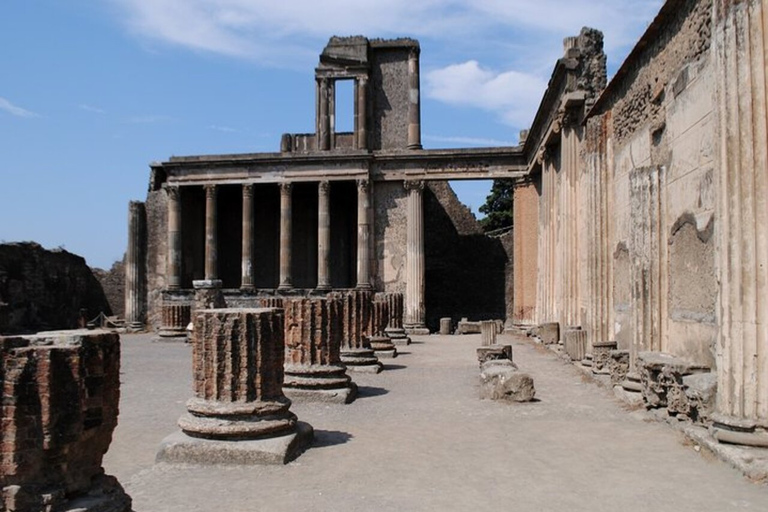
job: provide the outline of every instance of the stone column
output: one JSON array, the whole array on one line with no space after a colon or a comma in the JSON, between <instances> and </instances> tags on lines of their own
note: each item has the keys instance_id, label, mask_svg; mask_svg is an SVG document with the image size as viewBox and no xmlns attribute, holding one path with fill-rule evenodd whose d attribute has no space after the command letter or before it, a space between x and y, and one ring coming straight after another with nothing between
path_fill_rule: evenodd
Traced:
<instances>
[{"instance_id":1,"label":"stone column","mask_svg":"<svg viewBox=\"0 0 768 512\"><path fill-rule=\"evenodd\" d=\"M382 366L366 338L368 332L373 298L373 292L366 290L350 290L350 291L329 293L328 297L340 300L341 306L341 320L342 336L341 359L349 371L372 373L381 372Z\"/></svg>"},{"instance_id":2,"label":"stone column","mask_svg":"<svg viewBox=\"0 0 768 512\"><path fill-rule=\"evenodd\" d=\"M486 320L480 322L481 346L491 346L496 344L497 330L496 323L493 321Z\"/></svg>"},{"instance_id":3,"label":"stone column","mask_svg":"<svg viewBox=\"0 0 768 512\"><path fill-rule=\"evenodd\" d=\"M109 447L117 424L120 393L120 341L118 333L98 330L84 330L13 337L0 337L0 374L3 384L0 388L0 447L0 511L33 512L47 510L66 510L128 512L132 510L131 501L115 478L104 474L103 458Z\"/></svg>"},{"instance_id":4,"label":"stone column","mask_svg":"<svg viewBox=\"0 0 768 512\"><path fill-rule=\"evenodd\" d=\"M125 265L125 318L129 329L140 330L144 328L145 302L144 278L145 264L144 258L145 226L145 210L144 203L132 200L129 204L128 235L128 242Z\"/></svg>"},{"instance_id":5,"label":"stone column","mask_svg":"<svg viewBox=\"0 0 768 512\"><path fill-rule=\"evenodd\" d=\"M167 263L166 276L167 274L167 288L173 290L181 288L181 274L182 256L181 233L181 213L180 190L179 186L168 185L166 187L168 212L167 227L168 232Z\"/></svg>"},{"instance_id":6,"label":"stone column","mask_svg":"<svg viewBox=\"0 0 768 512\"><path fill-rule=\"evenodd\" d=\"M415 48L410 51L408 62L409 92L408 117L408 149L421 149L420 100L420 90L419 49Z\"/></svg>"},{"instance_id":7,"label":"stone column","mask_svg":"<svg viewBox=\"0 0 768 512\"><path fill-rule=\"evenodd\" d=\"M211 464L222 460L232 464L249 464L258 463L283 464L298 456L312 441L312 427L298 422L296 416L290 412L291 401L284 396L282 389L284 374L283 366L285 356L283 311L274 309L208 309L196 312L194 323L192 361L194 397L187 402L187 412L178 421L181 431L168 437L162 443L157 457L158 461Z\"/></svg>"},{"instance_id":8,"label":"stone column","mask_svg":"<svg viewBox=\"0 0 768 512\"><path fill-rule=\"evenodd\" d=\"M329 81L325 78L319 78L318 109L318 117L317 138L318 136L317 146L319 150L330 150L331 124L329 108L330 104L329 95Z\"/></svg>"},{"instance_id":9,"label":"stone column","mask_svg":"<svg viewBox=\"0 0 768 512\"><path fill-rule=\"evenodd\" d=\"M768 232L768 150L766 146L767 88L766 71L768 64L768 8L761 0L748 0L740 2L715 1L712 45L715 55L716 90L718 121L720 183L716 230L719 235L720 307L720 331L716 349L718 380L714 435L719 441L768 447L768 300Z\"/></svg>"},{"instance_id":10,"label":"stone column","mask_svg":"<svg viewBox=\"0 0 768 512\"><path fill-rule=\"evenodd\" d=\"M205 227L205 280L215 280L218 276L218 264L217 251L218 247L217 224L218 220L217 203L217 190L216 185L205 185L206 206Z\"/></svg>"},{"instance_id":11,"label":"stone column","mask_svg":"<svg viewBox=\"0 0 768 512\"><path fill-rule=\"evenodd\" d=\"M241 289L245 291L254 291L253 272L253 184L244 184L242 188L242 253L241 276Z\"/></svg>"},{"instance_id":12,"label":"stone column","mask_svg":"<svg viewBox=\"0 0 768 512\"><path fill-rule=\"evenodd\" d=\"M425 324L425 309L424 305L425 277L424 235L423 224L423 199L424 181L405 181L405 187L409 192L407 208L408 213L407 222L407 234L405 316L404 327L409 334L428 334Z\"/></svg>"},{"instance_id":13,"label":"stone column","mask_svg":"<svg viewBox=\"0 0 768 512\"><path fill-rule=\"evenodd\" d=\"M355 140L357 149L368 149L367 134L367 102L368 80L368 76L362 76L357 78L356 83L356 110L355 115L356 119L355 128Z\"/></svg>"},{"instance_id":14,"label":"stone column","mask_svg":"<svg viewBox=\"0 0 768 512\"><path fill-rule=\"evenodd\" d=\"M326 291L331 288L329 262L330 258L330 223L329 200L329 191L330 185L328 181L323 181L318 184L318 264L317 289L321 291Z\"/></svg>"},{"instance_id":15,"label":"stone column","mask_svg":"<svg viewBox=\"0 0 768 512\"><path fill-rule=\"evenodd\" d=\"M285 314L285 379L282 391L292 400L344 403L351 403L356 395L357 387L346 374L346 368L341 362L340 350L342 333L341 318L341 301L334 298L286 298L284 302Z\"/></svg>"},{"instance_id":16,"label":"stone column","mask_svg":"<svg viewBox=\"0 0 768 512\"><path fill-rule=\"evenodd\" d=\"M385 295L389 304L389 325L385 328L384 333L392 340L395 345L400 346L404 345L406 346L411 344L411 340L403 327L404 297L402 293L394 292L387 292Z\"/></svg>"},{"instance_id":17,"label":"stone column","mask_svg":"<svg viewBox=\"0 0 768 512\"><path fill-rule=\"evenodd\" d=\"M517 182L514 187L513 215L515 228L513 234L514 257L513 274L513 320L515 324L534 325L536 318L535 312L537 300L538 264L539 230L539 197L534 183L528 180Z\"/></svg>"},{"instance_id":18,"label":"stone column","mask_svg":"<svg viewBox=\"0 0 768 512\"><path fill-rule=\"evenodd\" d=\"M370 226L369 221L370 199L370 185L367 179L357 180L357 222L358 226L357 249L357 283L356 288L361 289L371 289L370 276Z\"/></svg>"},{"instance_id":19,"label":"stone column","mask_svg":"<svg viewBox=\"0 0 768 512\"><path fill-rule=\"evenodd\" d=\"M280 243L279 266L279 289L286 290L293 289L291 268L292 258L292 183L280 183Z\"/></svg>"}]
</instances>

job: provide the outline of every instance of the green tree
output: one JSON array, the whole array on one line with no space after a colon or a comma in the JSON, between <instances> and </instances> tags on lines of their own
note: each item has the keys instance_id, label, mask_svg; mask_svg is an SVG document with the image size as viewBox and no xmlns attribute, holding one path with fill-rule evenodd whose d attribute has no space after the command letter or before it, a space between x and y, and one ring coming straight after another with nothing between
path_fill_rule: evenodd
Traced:
<instances>
[{"instance_id":1,"label":"green tree","mask_svg":"<svg viewBox=\"0 0 768 512\"><path fill-rule=\"evenodd\" d=\"M485 203L479 207L479 211L487 216L479 221L483 229L486 233L513 226L513 180L507 179L498 179L493 181L493 185Z\"/></svg>"}]
</instances>

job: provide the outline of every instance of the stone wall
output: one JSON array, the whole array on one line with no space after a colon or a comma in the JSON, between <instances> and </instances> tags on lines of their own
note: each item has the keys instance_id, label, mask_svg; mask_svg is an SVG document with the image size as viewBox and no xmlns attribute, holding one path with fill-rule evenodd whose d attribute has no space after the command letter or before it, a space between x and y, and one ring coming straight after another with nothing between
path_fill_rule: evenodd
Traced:
<instances>
[{"instance_id":1,"label":"stone wall","mask_svg":"<svg viewBox=\"0 0 768 512\"><path fill-rule=\"evenodd\" d=\"M125 313L125 267L123 261L116 261L109 270L96 268L92 269L94 275L101 285L113 315L124 317Z\"/></svg>"},{"instance_id":2,"label":"stone wall","mask_svg":"<svg viewBox=\"0 0 768 512\"><path fill-rule=\"evenodd\" d=\"M85 309L89 319L96 317L99 313L112 314L103 289L83 258L61 249L49 251L32 242L0 244L0 303L7 303L5 334L58 329L68 329L77 327L81 309Z\"/></svg>"}]
</instances>

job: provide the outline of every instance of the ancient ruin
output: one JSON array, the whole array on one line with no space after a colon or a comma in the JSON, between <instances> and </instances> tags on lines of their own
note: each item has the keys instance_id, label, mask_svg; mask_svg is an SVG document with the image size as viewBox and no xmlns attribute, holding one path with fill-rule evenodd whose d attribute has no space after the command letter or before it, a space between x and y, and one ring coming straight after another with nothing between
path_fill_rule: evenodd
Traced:
<instances>
[{"instance_id":1,"label":"ancient ruin","mask_svg":"<svg viewBox=\"0 0 768 512\"><path fill-rule=\"evenodd\" d=\"M0 337L0 387L3 391L0 406L0 421L2 428L0 471L0 506L3 511L30 512L45 510L77 510L99 512L130 512L131 500L114 478L104 474L102 460L112 440L112 435L117 423L120 388L120 335L105 331L62 331L15 337Z\"/></svg>"},{"instance_id":2,"label":"ancient ruin","mask_svg":"<svg viewBox=\"0 0 768 512\"><path fill-rule=\"evenodd\" d=\"M284 313L277 309L227 309L203 309L196 313L193 340L193 372L195 396L186 403L188 412L179 419L180 432L170 435L163 441L157 456L158 461L210 464L247 464L251 463L284 464L295 458L311 444L313 433L312 427L299 421L290 411L291 401L283 394L285 349L284 338Z\"/></svg>"}]
</instances>

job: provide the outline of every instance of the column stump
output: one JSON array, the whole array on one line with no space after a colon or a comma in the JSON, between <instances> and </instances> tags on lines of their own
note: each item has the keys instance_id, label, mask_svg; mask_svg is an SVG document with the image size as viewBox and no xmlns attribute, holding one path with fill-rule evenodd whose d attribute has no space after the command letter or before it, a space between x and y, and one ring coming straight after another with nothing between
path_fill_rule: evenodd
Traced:
<instances>
[{"instance_id":1,"label":"column stump","mask_svg":"<svg viewBox=\"0 0 768 512\"><path fill-rule=\"evenodd\" d=\"M348 291L328 294L332 298L338 298L341 302L342 330L341 361L346 366L348 371L368 373L380 373L383 366L378 360L366 337L366 334L370 320L373 292L361 290L350 290Z\"/></svg>"},{"instance_id":2,"label":"column stump","mask_svg":"<svg viewBox=\"0 0 768 512\"><path fill-rule=\"evenodd\" d=\"M404 295L401 293L384 293L385 299L389 304L389 322L384 330L384 334L390 338L395 346L406 346L411 344L411 340L403 327L404 303Z\"/></svg>"},{"instance_id":3,"label":"column stump","mask_svg":"<svg viewBox=\"0 0 768 512\"><path fill-rule=\"evenodd\" d=\"M285 314L285 342L286 340L283 393L293 401L351 403L357 396L357 386L346 373L346 368L341 361L341 304L337 299L315 298L285 298L284 302Z\"/></svg>"},{"instance_id":4,"label":"column stump","mask_svg":"<svg viewBox=\"0 0 768 512\"><path fill-rule=\"evenodd\" d=\"M203 309L196 312L193 336L193 384L195 396L187 402L187 411L178 421L181 431L170 435L161 443L156 461L202 464L284 464L298 457L312 442L313 430L310 425L300 422L290 410L291 402L283 393L284 331L282 311L275 309L231 309Z\"/></svg>"},{"instance_id":5,"label":"column stump","mask_svg":"<svg viewBox=\"0 0 768 512\"><path fill-rule=\"evenodd\" d=\"M397 357L398 353L396 347L390 338L386 336L379 336L377 335L368 337L368 342L378 359L391 359Z\"/></svg>"}]
</instances>

